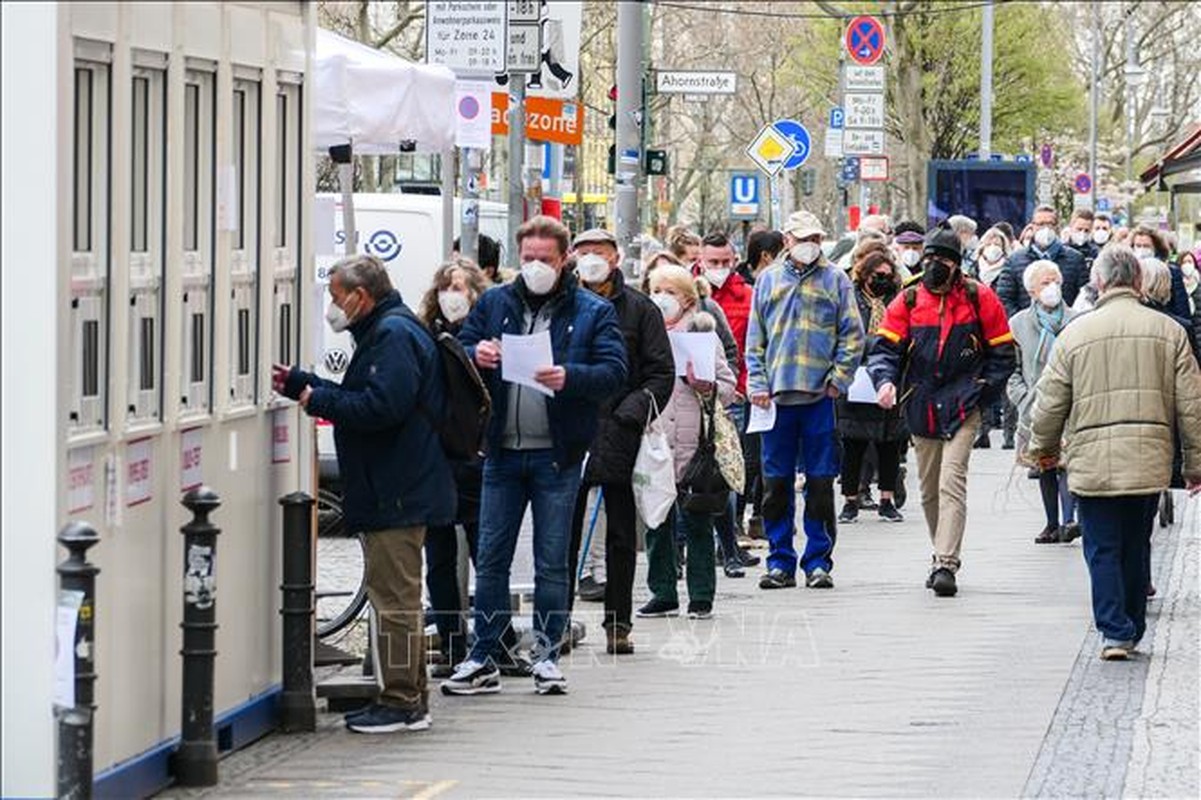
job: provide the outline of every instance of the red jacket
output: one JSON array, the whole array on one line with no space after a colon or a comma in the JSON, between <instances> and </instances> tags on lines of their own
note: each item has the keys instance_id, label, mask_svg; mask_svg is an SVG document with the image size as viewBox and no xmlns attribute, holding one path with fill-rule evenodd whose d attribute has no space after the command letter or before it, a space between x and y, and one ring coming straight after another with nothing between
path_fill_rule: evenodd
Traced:
<instances>
[{"instance_id":1,"label":"red jacket","mask_svg":"<svg viewBox=\"0 0 1201 800\"><path fill-rule=\"evenodd\" d=\"M969 279L962 279L945 295L931 294L924 285L902 291L889 305L867 360L868 369L875 386L894 383L911 432L916 436L945 439L953 437L971 412L1000 396L1015 365L1013 338L1002 304L990 288Z\"/></svg>"},{"instance_id":2,"label":"red jacket","mask_svg":"<svg viewBox=\"0 0 1201 800\"><path fill-rule=\"evenodd\" d=\"M738 349L739 356L738 361L737 391L741 396L746 397L747 368L745 362L745 349L748 324L753 298L753 289L737 272L731 271L725 283L719 288L713 287L712 297L718 304L726 316Z\"/></svg>"}]
</instances>

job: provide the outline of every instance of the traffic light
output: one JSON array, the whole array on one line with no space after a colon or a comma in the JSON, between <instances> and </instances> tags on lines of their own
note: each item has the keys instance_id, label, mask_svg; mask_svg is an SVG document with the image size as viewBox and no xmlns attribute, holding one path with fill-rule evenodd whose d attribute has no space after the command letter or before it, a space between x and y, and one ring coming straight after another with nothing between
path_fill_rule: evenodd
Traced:
<instances>
[{"instance_id":1,"label":"traffic light","mask_svg":"<svg viewBox=\"0 0 1201 800\"><path fill-rule=\"evenodd\" d=\"M614 104L613 112L608 119L608 126L610 130L616 131L617 120L616 107ZM617 84L613 84L608 93L609 99L615 104L617 100L618 94ZM614 170L610 169L610 173Z\"/></svg>"},{"instance_id":2,"label":"traffic light","mask_svg":"<svg viewBox=\"0 0 1201 800\"><path fill-rule=\"evenodd\" d=\"M816 184L816 172L812 169L801 169L801 182L802 194L805 196L813 196Z\"/></svg>"}]
</instances>

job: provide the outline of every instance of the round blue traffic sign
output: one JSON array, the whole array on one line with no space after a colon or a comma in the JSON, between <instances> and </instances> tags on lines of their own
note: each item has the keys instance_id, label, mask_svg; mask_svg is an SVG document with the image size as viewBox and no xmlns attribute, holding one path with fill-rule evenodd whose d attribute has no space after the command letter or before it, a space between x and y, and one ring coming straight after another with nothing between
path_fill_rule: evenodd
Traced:
<instances>
[{"instance_id":1,"label":"round blue traffic sign","mask_svg":"<svg viewBox=\"0 0 1201 800\"><path fill-rule=\"evenodd\" d=\"M793 153L784 163L782 168L786 170L796 169L803 165L809 157L811 148L809 131L799 122L791 119L782 119L774 122L773 127L777 132L791 141L795 148Z\"/></svg>"},{"instance_id":2,"label":"round blue traffic sign","mask_svg":"<svg viewBox=\"0 0 1201 800\"><path fill-rule=\"evenodd\" d=\"M885 35L883 27L879 20L872 16L862 15L854 18L850 21L845 34L844 41L847 52L857 64L865 66L872 66L882 57L885 47Z\"/></svg>"}]
</instances>

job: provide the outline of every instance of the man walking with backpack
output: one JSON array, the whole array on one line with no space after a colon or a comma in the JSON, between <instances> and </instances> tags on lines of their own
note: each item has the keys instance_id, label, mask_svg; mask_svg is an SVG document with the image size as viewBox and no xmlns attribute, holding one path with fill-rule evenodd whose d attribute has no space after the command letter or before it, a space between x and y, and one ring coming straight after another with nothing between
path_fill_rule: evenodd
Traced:
<instances>
[{"instance_id":1,"label":"man walking with backpack","mask_svg":"<svg viewBox=\"0 0 1201 800\"><path fill-rule=\"evenodd\" d=\"M307 413L333 423L348 531L363 532L364 582L378 622L374 651L383 686L377 703L346 718L348 728L359 733L380 733L426 729L430 724L426 684L424 615L421 602L422 548L427 527L453 523L456 496L452 473L439 440L437 419L427 410L444 408L445 396L442 364L435 342L393 288L383 264L373 256L361 255L343 260L331 268L329 290L333 299L325 317L336 333L348 329L357 345L340 385L294 367L275 366L273 377L274 390L300 403Z\"/></svg>"},{"instance_id":2,"label":"man walking with backpack","mask_svg":"<svg viewBox=\"0 0 1201 800\"><path fill-rule=\"evenodd\" d=\"M954 232L940 227L927 236L923 252L921 284L904 290L889 306L877 332L878 337L868 357L868 369L878 393L878 404L886 410L902 402L917 456L922 505L934 551L927 587L943 598L957 593L957 574L966 519L966 486L969 457L981 422L981 410L999 396L1015 366L1014 347L1004 308L990 288L962 275L961 241Z\"/></svg>"},{"instance_id":3,"label":"man walking with backpack","mask_svg":"<svg viewBox=\"0 0 1201 800\"><path fill-rule=\"evenodd\" d=\"M595 434L599 404L624 386L627 376L624 339L612 304L596 294L579 289L574 275L565 268L570 240L568 230L556 220L540 215L521 225L516 236L522 266L519 278L486 292L467 318L458 337L483 374L493 401L482 487L475 602L475 642L469 657L442 686L444 694L474 694L500 691L499 672L489 658L510 616L509 575L525 508L532 507L535 567L534 668L535 691L540 694L565 694L568 683L556 664L570 609L568 571L572 515L580 478L580 463ZM554 362L537 368L531 376L538 388L502 379L503 335L549 334Z\"/></svg>"}]
</instances>

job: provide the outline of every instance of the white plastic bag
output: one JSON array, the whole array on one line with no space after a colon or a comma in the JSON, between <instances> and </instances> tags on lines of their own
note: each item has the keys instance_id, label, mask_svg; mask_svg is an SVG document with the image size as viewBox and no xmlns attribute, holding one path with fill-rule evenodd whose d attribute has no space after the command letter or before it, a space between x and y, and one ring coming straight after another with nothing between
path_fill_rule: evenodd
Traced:
<instances>
[{"instance_id":1,"label":"white plastic bag","mask_svg":"<svg viewBox=\"0 0 1201 800\"><path fill-rule=\"evenodd\" d=\"M648 412L648 421L644 431L632 473L632 488L637 512L649 529L657 528L666 520L676 498L676 487L674 469L674 457L665 432L659 419L659 410L652 395Z\"/></svg>"}]
</instances>

